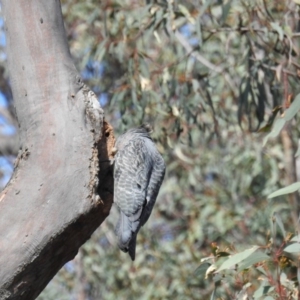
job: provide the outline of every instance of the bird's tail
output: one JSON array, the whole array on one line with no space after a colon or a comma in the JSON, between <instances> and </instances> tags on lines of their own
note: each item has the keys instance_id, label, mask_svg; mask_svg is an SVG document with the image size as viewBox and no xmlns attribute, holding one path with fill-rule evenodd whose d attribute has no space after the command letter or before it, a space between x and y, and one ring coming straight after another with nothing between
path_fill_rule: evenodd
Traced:
<instances>
[{"instance_id":1,"label":"bird's tail","mask_svg":"<svg viewBox=\"0 0 300 300\"><path fill-rule=\"evenodd\" d=\"M120 212L120 217L116 226L116 227L115 231L118 239L118 245L121 250L125 252L128 252L128 246L132 236L132 228L130 219L121 211Z\"/></svg>"},{"instance_id":2,"label":"bird's tail","mask_svg":"<svg viewBox=\"0 0 300 300\"><path fill-rule=\"evenodd\" d=\"M118 245L120 249L124 252L129 252L129 254L132 260L136 259L135 258L136 237L138 229L138 226L139 222L137 221L131 220L131 218L127 216L121 211L120 212L120 217L115 230L118 240Z\"/></svg>"},{"instance_id":3,"label":"bird's tail","mask_svg":"<svg viewBox=\"0 0 300 300\"><path fill-rule=\"evenodd\" d=\"M132 237L132 238L129 244L128 251L129 254L133 262L135 260L136 246L136 242L137 234L134 234Z\"/></svg>"}]
</instances>

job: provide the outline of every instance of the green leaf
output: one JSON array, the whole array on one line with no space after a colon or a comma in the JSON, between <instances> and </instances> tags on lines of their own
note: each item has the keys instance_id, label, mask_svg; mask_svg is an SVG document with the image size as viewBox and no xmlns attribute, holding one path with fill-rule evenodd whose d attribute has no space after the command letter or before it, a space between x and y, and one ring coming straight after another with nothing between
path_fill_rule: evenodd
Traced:
<instances>
[{"instance_id":1,"label":"green leaf","mask_svg":"<svg viewBox=\"0 0 300 300\"><path fill-rule=\"evenodd\" d=\"M198 43L201 48L203 41L201 27L201 19L199 15L198 18L196 20L196 31L199 42Z\"/></svg>"},{"instance_id":2,"label":"green leaf","mask_svg":"<svg viewBox=\"0 0 300 300\"><path fill-rule=\"evenodd\" d=\"M294 243L289 245L283 249L285 252L292 253L300 253L300 243Z\"/></svg>"},{"instance_id":3,"label":"green leaf","mask_svg":"<svg viewBox=\"0 0 300 300\"><path fill-rule=\"evenodd\" d=\"M277 212L274 212L273 217L275 218L276 222L280 229L282 233L283 237L286 237L286 234L284 226L282 220L280 216Z\"/></svg>"},{"instance_id":4,"label":"green leaf","mask_svg":"<svg viewBox=\"0 0 300 300\"><path fill-rule=\"evenodd\" d=\"M256 270L265 275L266 276L268 276L268 274L264 268L262 267L264 266L260 266L256 267Z\"/></svg>"},{"instance_id":5,"label":"green leaf","mask_svg":"<svg viewBox=\"0 0 300 300\"><path fill-rule=\"evenodd\" d=\"M295 236L290 240L292 241L300 243L300 235L297 235Z\"/></svg>"},{"instance_id":6,"label":"green leaf","mask_svg":"<svg viewBox=\"0 0 300 300\"><path fill-rule=\"evenodd\" d=\"M238 268L239 271L246 269L259 262L266 261L268 261L272 258L266 254L260 251L257 251L252 254L241 263Z\"/></svg>"},{"instance_id":7,"label":"green leaf","mask_svg":"<svg viewBox=\"0 0 300 300\"><path fill-rule=\"evenodd\" d=\"M270 24L273 29L274 30L278 33L280 41L282 41L284 36L284 34L283 30L278 23L274 22L271 22Z\"/></svg>"},{"instance_id":8,"label":"green leaf","mask_svg":"<svg viewBox=\"0 0 300 300\"><path fill-rule=\"evenodd\" d=\"M294 192L300 189L300 182L297 182L278 190L272 193L268 196L268 199L283 195L289 194Z\"/></svg>"},{"instance_id":9,"label":"green leaf","mask_svg":"<svg viewBox=\"0 0 300 300\"><path fill-rule=\"evenodd\" d=\"M202 263L194 272L195 276L204 278L205 276L205 274L208 269L211 265L210 263L206 262L204 263Z\"/></svg>"},{"instance_id":10,"label":"green leaf","mask_svg":"<svg viewBox=\"0 0 300 300\"><path fill-rule=\"evenodd\" d=\"M98 45L95 55L95 60L98 61L102 61L103 58L106 53L106 47L107 39L105 39Z\"/></svg>"},{"instance_id":11,"label":"green leaf","mask_svg":"<svg viewBox=\"0 0 300 300\"><path fill-rule=\"evenodd\" d=\"M232 268L233 266L237 265L245 260L251 255L258 249L261 247L257 246L253 246L252 248L245 250L239 253L233 255L228 259L220 266L216 272L219 272L223 270Z\"/></svg>"},{"instance_id":12,"label":"green leaf","mask_svg":"<svg viewBox=\"0 0 300 300\"><path fill-rule=\"evenodd\" d=\"M286 122L287 121L283 118L280 118L276 120L273 127L271 132L264 138L263 143L263 145L264 147L267 141L270 137L275 137L279 134L281 130L284 126Z\"/></svg>"},{"instance_id":13,"label":"green leaf","mask_svg":"<svg viewBox=\"0 0 300 300\"><path fill-rule=\"evenodd\" d=\"M246 299L248 294L247 289L249 289L252 285L252 283L251 282L247 282L242 288L240 292L239 290L239 293L235 296L235 300L244 300Z\"/></svg>"},{"instance_id":14,"label":"green leaf","mask_svg":"<svg viewBox=\"0 0 300 300\"><path fill-rule=\"evenodd\" d=\"M300 146L299 146L295 155L295 157L298 157L300 154Z\"/></svg>"},{"instance_id":15,"label":"green leaf","mask_svg":"<svg viewBox=\"0 0 300 300\"><path fill-rule=\"evenodd\" d=\"M300 94L298 94L288 109L285 111L284 118L286 121L290 121L298 112L300 109Z\"/></svg>"},{"instance_id":16,"label":"green leaf","mask_svg":"<svg viewBox=\"0 0 300 300\"><path fill-rule=\"evenodd\" d=\"M216 289L215 287L211 295L210 300L215 300L216 298L215 299L216 293Z\"/></svg>"},{"instance_id":17,"label":"green leaf","mask_svg":"<svg viewBox=\"0 0 300 300\"><path fill-rule=\"evenodd\" d=\"M268 293L274 290L274 287L273 286L265 285L265 283L263 283L255 292L253 295L254 299L261 299L262 296L267 294Z\"/></svg>"},{"instance_id":18,"label":"green leaf","mask_svg":"<svg viewBox=\"0 0 300 300\"><path fill-rule=\"evenodd\" d=\"M222 18L220 23L223 24L226 20L231 8L232 4L232 0L230 0L224 5L222 5Z\"/></svg>"},{"instance_id":19,"label":"green leaf","mask_svg":"<svg viewBox=\"0 0 300 300\"><path fill-rule=\"evenodd\" d=\"M180 4L179 3L178 7L180 11L186 18L190 23L194 25L196 22L194 18L193 18L188 10L184 5Z\"/></svg>"},{"instance_id":20,"label":"green leaf","mask_svg":"<svg viewBox=\"0 0 300 300\"><path fill-rule=\"evenodd\" d=\"M266 125L262 127L257 131L259 132L270 132L272 127L273 123L274 122L277 115L280 111L281 107L280 106L276 106L274 109L273 107L272 114L269 119Z\"/></svg>"},{"instance_id":21,"label":"green leaf","mask_svg":"<svg viewBox=\"0 0 300 300\"><path fill-rule=\"evenodd\" d=\"M200 17L204 14L207 9L213 2L213 0L207 0L209 1L205 1L205 3L203 3L200 7L199 13L199 17Z\"/></svg>"}]
</instances>

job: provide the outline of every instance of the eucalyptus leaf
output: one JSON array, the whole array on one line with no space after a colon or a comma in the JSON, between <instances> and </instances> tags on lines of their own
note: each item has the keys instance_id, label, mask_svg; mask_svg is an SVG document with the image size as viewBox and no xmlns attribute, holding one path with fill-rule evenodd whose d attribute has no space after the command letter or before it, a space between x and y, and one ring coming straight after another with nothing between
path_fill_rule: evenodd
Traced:
<instances>
[{"instance_id":1,"label":"eucalyptus leaf","mask_svg":"<svg viewBox=\"0 0 300 300\"><path fill-rule=\"evenodd\" d=\"M272 28L276 31L277 31L278 35L280 40L282 41L284 36L284 32L280 25L276 22L271 22L270 24Z\"/></svg>"},{"instance_id":2,"label":"eucalyptus leaf","mask_svg":"<svg viewBox=\"0 0 300 300\"><path fill-rule=\"evenodd\" d=\"M295 98L293 102L291 104L289 108L285 111L284 118L287 121L289 121L299 112L300 108L300 94L298 94Z\"/></svg>"},{"instance_id":3,"label":"eucalyptus leaf","mask_svg":"<svg viewBox=\"0 0 300 300\"><path fill-rule=\"evenodd\" d=\"M231 256L218 268L216 272L219 272L223 270L227 270L230 269L235 266L240 264L240 263L245 261L251 255L261 247L258 246L253 246L252 248L245 250L239 253L235 254Z\"/></svg>"},{"instance_id":4,"label":"eucalyptus leaf","mask_svg":"<svg viewBox=\"0 0 300 300\"><path fill-rule=\"evenodd\" d=\"M264 253L260 251L257 251L253 253L241 262L238 266L238 270L240 271L248 268L252 266L257 263L266 261L270 261L271 259L271 257Z\"/></svg>"},{"instance_id":5,"label":"eucalyptus leaf","mask_svg":"<svg viewBox=\"0 0 300 300\"><path fill-rule=\"evenodd\" d=\"M292 253L300 253L300 243L294 243L289 245L283 249L285 252Z\"/></svg>"},{"instance_id":6,"label":"eucalyptus leaf","mask_svg":"<svg viewBox=\"0 0 300 300\"><path fill-rule=\"evenodd\" d=\"M292 241L300 243L300 235L297 235L295 236L290 240Z\"/></svg>"},{"instance_id":7,"label":"eucalyptus leaf","mask_svg":"<svg viewBox=\"0 0 300 300\"><path fill-rule=\"evenodd\" d=\"M272 137L276 137L280 132L284 126L286 122L285 118L280 117L275 121L271 132L264 138L263 143L263 145L264 147L268 140L268 139Z\"/></svg>"},{"instance_id":8,"label":"eucalyptus leaf","mask_svg":"<svg viewBox=\"0 0 300 300\"><path fill-rule=\"evenodd\" d=\"M195 276L204 277L205 277L205 275L208 269L211 265L210 263L206 262L202 263L194 272Z\"/></svg>"},{"instance_id":9,"label":"eucalyptus leaf","mask_svg":"<svg viewBox=\"0 0 300 300\"><path fill-rule=\"evenodd\" d=\"M221 24L223 24L226 20L231 8L233 0L232 2L232 0L228 0L226 4L222 5L222 13Z\"/></svg>"},{"instance_id":10,"label":"eucalyptus leaf","mask_svg":"<svg viewBox=\"0 0 300 300\"><path fill-rule=\"evenodd\" d=\"M268 196L269 200L271 198L277 197L283 195L289 194L298 191L300 188L300 182L295 182L297 183L294 183L278 190L272 193Z\"/></svg>"},{"instance_id":11,"label":"eucalyptus leaf","mask_svg":"<svg viewBox=\"0 0 300 300\"><path fill-rule=\"evenodd\" d=\"M266 283L263 283L254 293L253 295L254 299L261 299L261 297L268 294L268 293L273 291L274 289L274 287L270 285L266 285Z\"/></svg>"},{"instance_id":12,"label":"eucalyptus leaf","mask_svg":"<svg viewBox=\"0 0 300 300\"><path fill-rule=\"evenodd\" d=\"M277 212L276 211L273 215L274 219L275 217L276 222L280 229L282 233L282 235L285 239L286 235L286 233L282 219L279 213Z\"/></svg>"},{"instance_id":13,"label":"eucalyptus leaf","mask_svg":"<svg viewBox=\"0 0 300 300\"><path fill-rule=\"evenodd\" d=\"M180 4L178 6L179 9L182 13L187 19L190 23L194 25L196 22L195 20L191 15L188 10L184 5Z\"/></svg>"}]
</instances>

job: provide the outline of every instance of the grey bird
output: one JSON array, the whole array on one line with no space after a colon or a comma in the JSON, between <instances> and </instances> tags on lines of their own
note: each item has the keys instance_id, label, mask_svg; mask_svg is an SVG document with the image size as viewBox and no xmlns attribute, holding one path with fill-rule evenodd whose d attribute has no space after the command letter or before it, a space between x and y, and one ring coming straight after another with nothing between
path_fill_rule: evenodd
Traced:
<instances>
[{"instance_id":1,"label":"grey bird","mask_svg":"<svg viewBox=\"0 0 300 300\"><path fill-rule=\"evenodd\" d=\"M115 147L116 153L114 163L114 203L119 207L120 215L115 231L117 236L119 248L124 252L128 252L133 262L135 258L136 239L138 231L147 221L151 213L164 177L165 171L165 164L163 159L150 136L151 127L145 124L140 127L131 129L122 135L117 139Z\"/></svg>"}]
</instances>

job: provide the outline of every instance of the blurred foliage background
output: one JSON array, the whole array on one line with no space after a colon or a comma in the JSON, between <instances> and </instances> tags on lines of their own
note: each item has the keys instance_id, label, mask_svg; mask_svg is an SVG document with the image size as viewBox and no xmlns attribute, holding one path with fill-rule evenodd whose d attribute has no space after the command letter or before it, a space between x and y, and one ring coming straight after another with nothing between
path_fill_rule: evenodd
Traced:
<instances>
[{"instance_id":1,"label":"blurred foliage background","mask_svg":"<svg viewBox=\"0 0 300 300\"><path fill-rule=\"evenodd\" d=\"M274 214L287 232L294 234L298 232L299 194L295 193L277 198L266 199L271 192L297 181L300 166L295 155L298 147L299 123L297 116L285 124L282 130L275 128L275 138L269 139L263 148L263 140L272 129L274 120L282 117L300 91L299 81L300 77L299 48L300 34L299 1L255 0L189 0L185 1L93 0L61 0L67 35L74 60L85 82L93 89L105 111L106 119L114 126L116 136L131 127L147 122L154 126L153 137L167 164L167 172L153 214L138 238L136 261L132 263L129 257L118 249L113 230L115 223L114 211L81 249L75 259L65 265L40 296L38 300L91 299L218 299L241 299L241 291L247 291L248 299L257 299L254 294L260 285L256 271L227 275L217 279L206 274L210 264L203 264L206 258L232 254L255 245L268 249L268 245L286 238L282 230L274 233ZM7 100L1 104L0 130L3 138L11 141L16 135L6 72L3 67L0 87ZM12 147L0 149L0 174L3 186L8 179L16 150ZM270 299L299 299L285 297L276 288L270 292ZM296 288L299 282L292 271L291 279ZM5 62L5 55L0 42L1 59ZM268 278L275 280L278 274L274 271ZM3 128L12 128L8 134ZM280 264L274 259L274 266Z\"/></svg>"}]
</instances>

